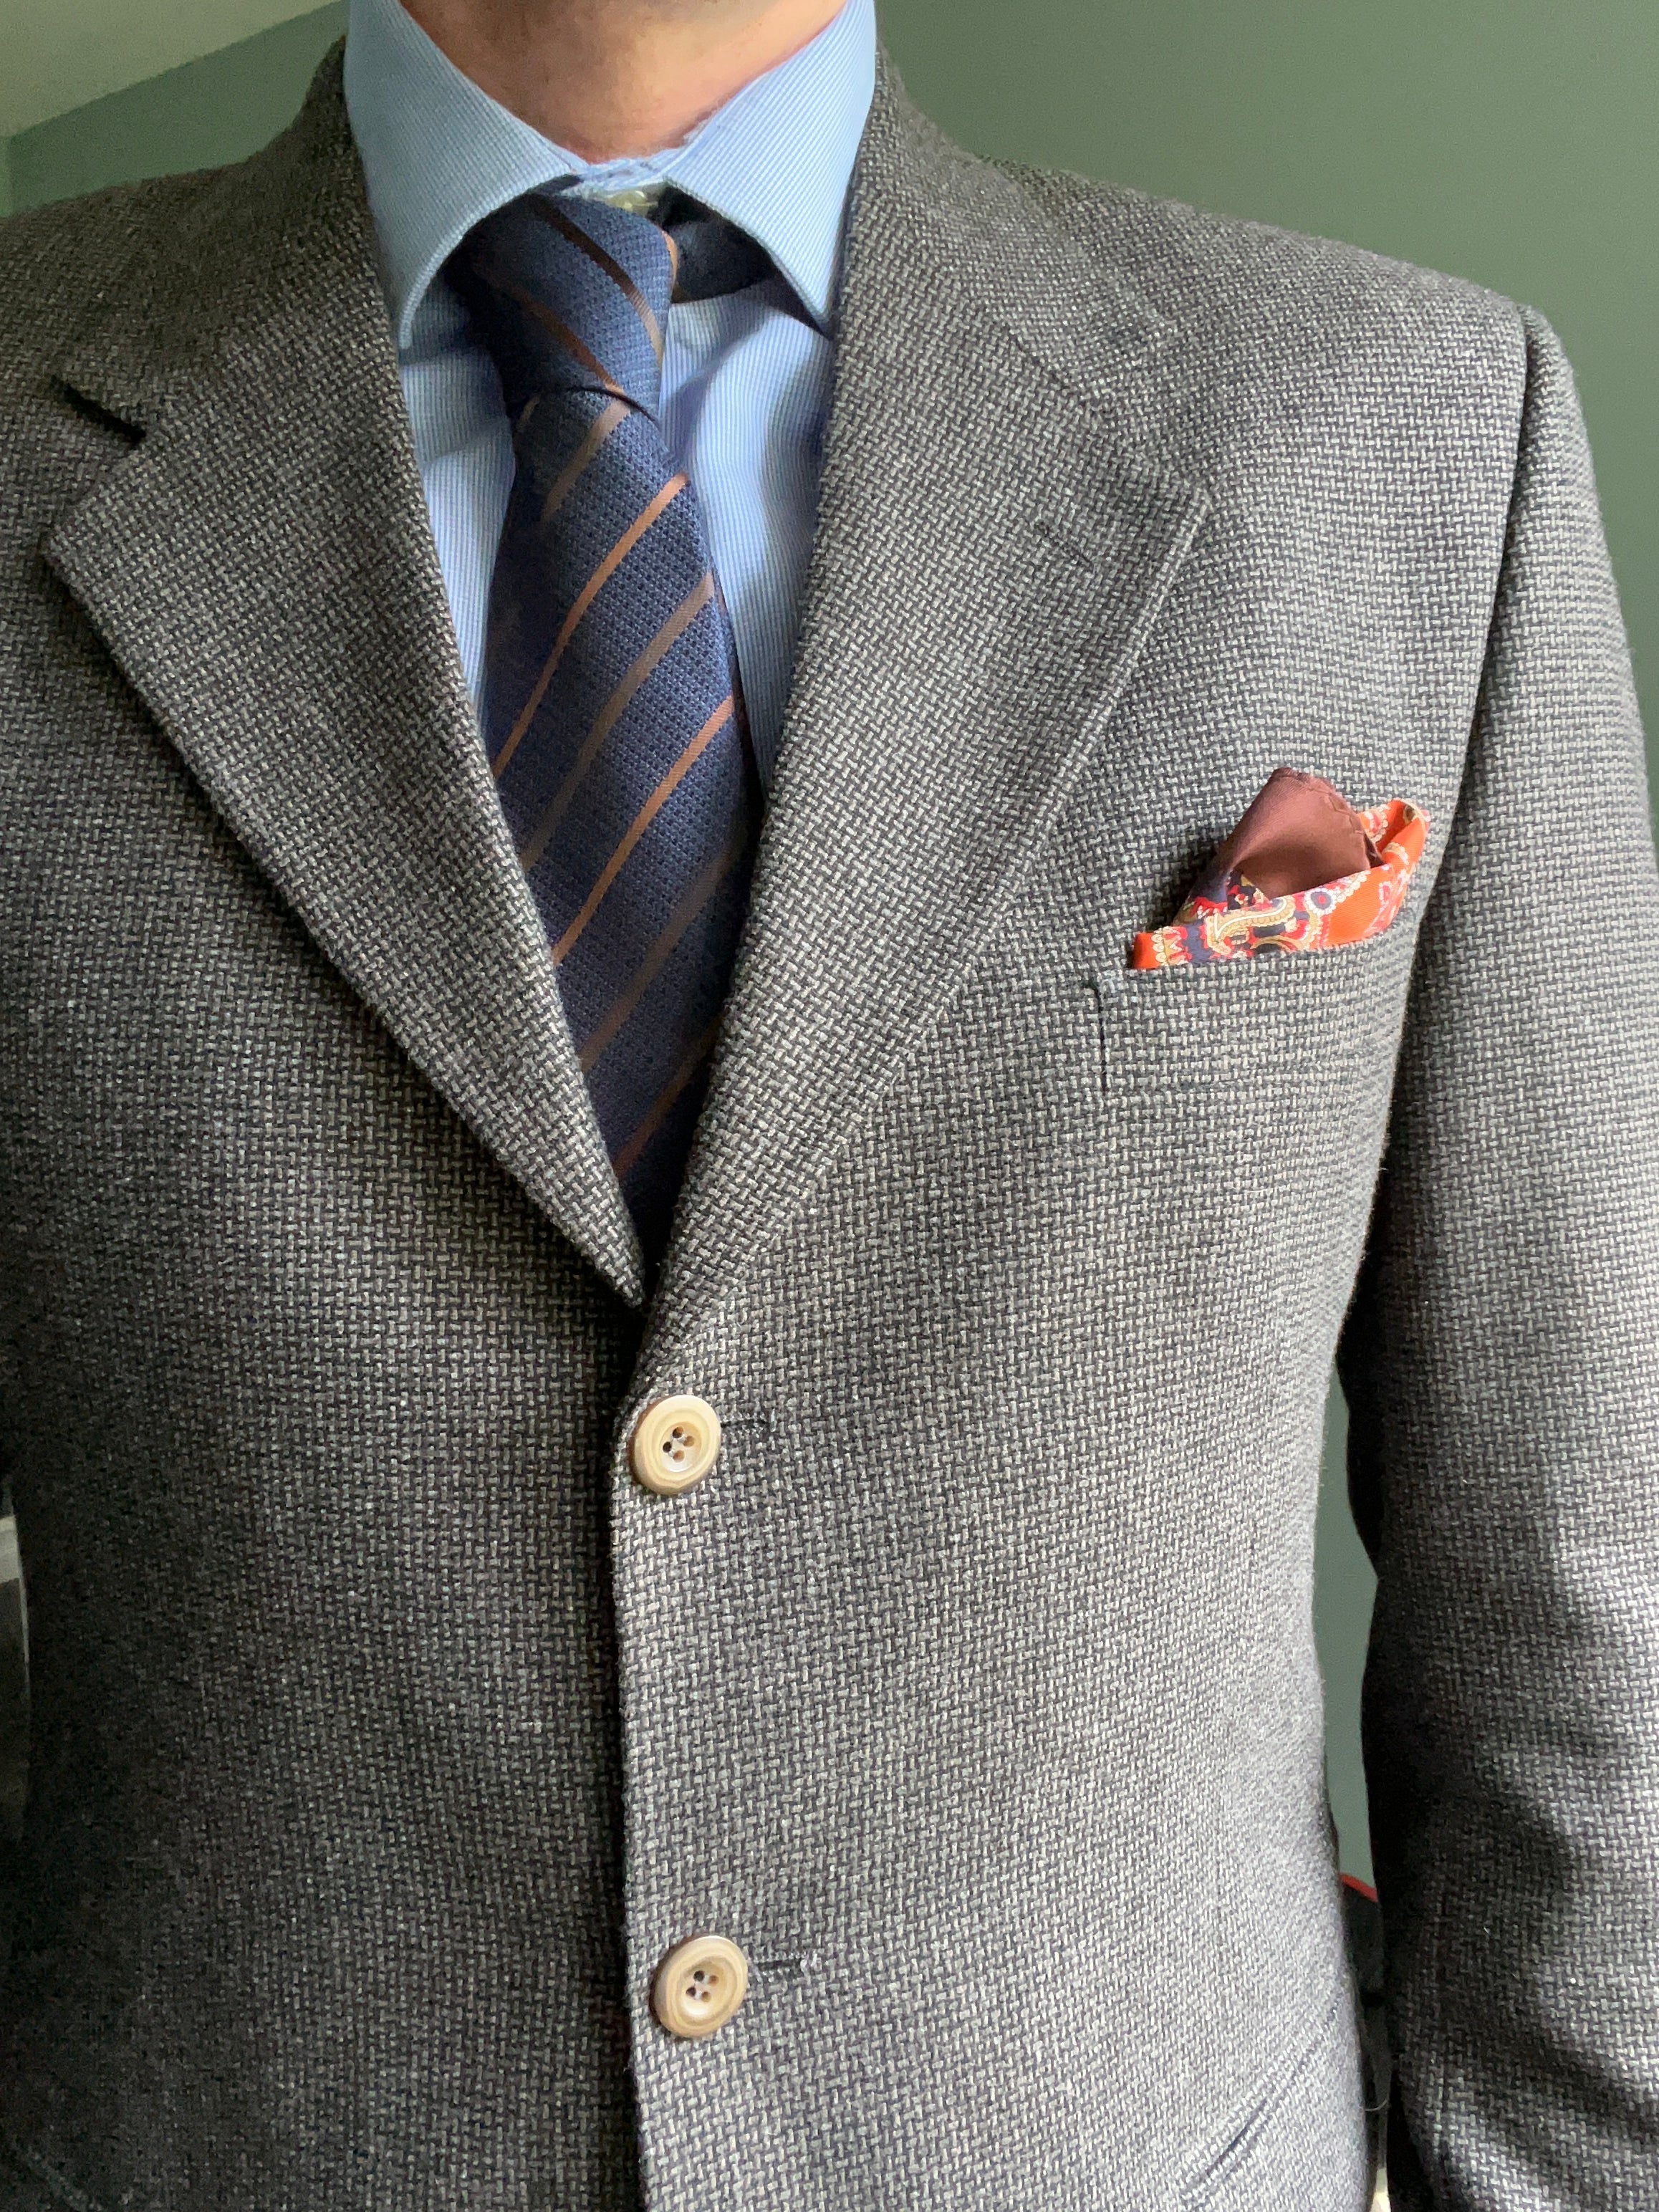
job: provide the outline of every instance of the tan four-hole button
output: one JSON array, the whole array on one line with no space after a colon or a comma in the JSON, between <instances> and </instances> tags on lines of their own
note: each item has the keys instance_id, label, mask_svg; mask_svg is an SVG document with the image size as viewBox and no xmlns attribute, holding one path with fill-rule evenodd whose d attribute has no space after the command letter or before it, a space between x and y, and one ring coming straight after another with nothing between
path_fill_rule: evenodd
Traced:
<instances>
[{"instance_id":1,"label":"tan four-hole button","mask_svg":"<svg viewBox=\"0 0 1659 2212\"><path fill-rule=\"evenodd\" d=\"M710 2035L726 2025L743 2004L748 1988L748 1966L743 1952L726 1938L699 1935L678 1946L661 1961L653 1985L653 2006L661 2024L678 2038L694 2039Z\"/></svg>"},{"instance_id":2,"label":"tan four-hole button","mask_svg":"<svg viewBox=\"0 0 1659 2212\"><path fill-rule=\"evenodd\" d=\"M712 1407L698 1397L684 1394L663 1399L646 1407L635 1422L630 1442L630 1462L635 1477L647 1489L662 1496L678 1495L702 1480L718 1457L721 1438L720 1424Z\"/></svg>"}]
</instances>

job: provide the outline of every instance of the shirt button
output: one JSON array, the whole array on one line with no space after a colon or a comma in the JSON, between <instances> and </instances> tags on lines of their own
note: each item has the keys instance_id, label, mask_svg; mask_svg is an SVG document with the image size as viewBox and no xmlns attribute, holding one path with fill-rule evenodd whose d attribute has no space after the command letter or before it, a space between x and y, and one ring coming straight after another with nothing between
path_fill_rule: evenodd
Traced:
<instances>
[{"instance_id":1,"label":"shirt button","mask_svg":"<svg viewBox=\"0 0 1659 2212\"><path fill-rule=\"evenodd\" d=\"M703 1936L690 1938L670 1952L659 1967L653 1986L653 2005L660 2023L674 2035L690 2040L708 2036L727 2024L744 2002L748 1985L748 1965L744 1954L735 1944L720 1936Z\"/></svg>"},{"instance_id":2,"label":"shirt button","mask_svg":"<svg viewBox=\"0 0 1659 2212\"><path fill-rule=\"evenodd\" d=\"M719 1418L705 1401L690 1395L664 1398L646 1407L635 1424L629 1449L634 1476L647 1489L663 1496L678 1495L702 1480L714 1462L720 1449L721 1431Z\"/></svg>"}]
</instances>

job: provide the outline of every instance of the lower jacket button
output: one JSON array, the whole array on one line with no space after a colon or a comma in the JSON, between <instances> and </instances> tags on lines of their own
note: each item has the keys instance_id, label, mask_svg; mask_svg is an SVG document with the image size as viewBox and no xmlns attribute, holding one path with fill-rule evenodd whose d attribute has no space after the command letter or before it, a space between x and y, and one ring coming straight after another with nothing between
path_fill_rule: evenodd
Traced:
<instances>
[{"instance_id":1,"label":"lower jacket button","mask_svg":"<svg viewBox=\"0 0 1659 2212\"><path fill-rule=\"evenodd\" d=\"M748 1988L748 1964L742 1951L726 1938L700 1935L683 1942L668 1954L658 1969L653 1986L653 2007L662 2026L678 2037L692 2040L712 2034L731 2021L744 2002Z\"/></svg>"}]
</instances>

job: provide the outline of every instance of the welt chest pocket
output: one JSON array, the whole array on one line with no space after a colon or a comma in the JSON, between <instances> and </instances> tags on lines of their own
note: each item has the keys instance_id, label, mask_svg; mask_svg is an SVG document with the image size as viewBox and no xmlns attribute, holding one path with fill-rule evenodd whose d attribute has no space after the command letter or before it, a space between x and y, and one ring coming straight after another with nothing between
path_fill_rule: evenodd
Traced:
<instances>
[{"instance_id":1,"label":"welt chest pocket","mask_svg":"<svg viewBox=\"0 0 1659 2212\"><path fill-rule=\"evenodd\" d=\"M1284 1317L1296 1312L1321 1363L1357 1266L1389 1119L1394 1072L1413 957L1414 926L1403 918L1382 936L1340 951L1252 958L1192 969L1098 974L1100 1117L1093 1159L1111 1194L1105 1243L1127 1281L1148 1285L1146 1310L1177 1317L1189 1382L1205 1360L1228 1357L1231 1376L1254 1330L1262 1361L1284 1362Z\"/></svg>"},{"instance_id":2,"label":"welt chest pocket","mask_svg":"<svg viewBox=\"0 0 1659 2212\"><path fill-rule=\"evenodd\" d=\"M1202 966L1139 971L1102 965L1092 978L1099 1016L1100 1081L1106 1102L1155 1109L1161 1102L1189 1110L1210 1104L1251 1117L1276 1110L1298 1119L1296 1109L1321 1101L1327 1114L1340 1096L1367 1097L1389 1090L1401 1033L1415 939L1415 917L1401 916L1388 932L1357 945L1304 954L1267 955Z\"/></svg>"}]
</instances>

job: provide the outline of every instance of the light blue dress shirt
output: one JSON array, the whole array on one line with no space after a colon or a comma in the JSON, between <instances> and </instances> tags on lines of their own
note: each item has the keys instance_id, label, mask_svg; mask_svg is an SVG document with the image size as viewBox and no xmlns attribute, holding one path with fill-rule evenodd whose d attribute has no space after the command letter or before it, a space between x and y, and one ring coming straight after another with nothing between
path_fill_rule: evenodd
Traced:
<instances>
[{"instance_id":1,"label":"light blue dress shirt","mask_svg":"<svg viewBox=\"0 0 1659 2212\"><path fill-rule=\"evenodd\" d=\"M873 91L876 52L873 0L853 0L808 46L744 88L673 150L592 165L559 148L493 100L454 66L395 0L351 0L344 67L347 106L363 166L416 451L467 681L478 699L490 578L514 475L513 451L495 370L439 270L473 224L526 191L561 180L606 197L670 182L749 232L770 254L781 275L741 295L672 307L665 339L662 422L672 448L697 491L732 624L760 772L769 781L787 699L799 609L814 530L822 444L832 380L836 304L848 181Z\"/></svg>"}]
</instances>

